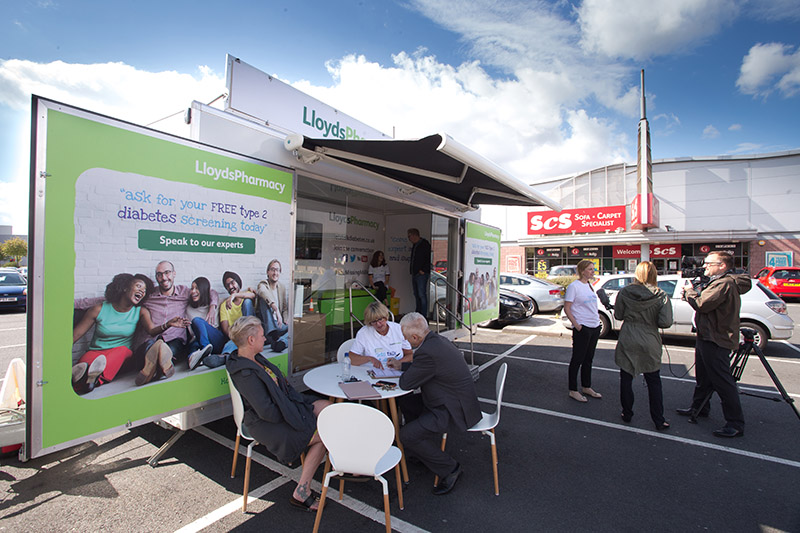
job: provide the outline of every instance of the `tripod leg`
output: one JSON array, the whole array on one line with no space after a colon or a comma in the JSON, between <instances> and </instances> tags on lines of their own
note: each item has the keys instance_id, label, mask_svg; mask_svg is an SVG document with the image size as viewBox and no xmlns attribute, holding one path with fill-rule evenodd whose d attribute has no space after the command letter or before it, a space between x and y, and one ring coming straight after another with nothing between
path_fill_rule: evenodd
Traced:
<instances>
[{"instance_id":1,"label":"tripod leg","mask_svg":"<svg viewBox=\"0 0 800 533\"><path fill-rule=\"evenodd\" d=\"M800 413L794 403L794 399L788 394L764 355L758 346L754 345L754 349L762 364L772 380L776 388L779 392L784 400L791 406L798 419L800 419Z\"/></svg>"},{"instance_id":2,"label":"tripod leg","mask_svg":"<svg viewBox=\"0 0 800 533\"><path fill-rule=\"evenodd\" d=\"M692 412L689 418L688 422L694 424L698 424L697 417L699 414L705 407L710 401L713 394L713 390L707 394L707 395L701 403L697 408L692 408Z\"/></svg>"}]
</instances>

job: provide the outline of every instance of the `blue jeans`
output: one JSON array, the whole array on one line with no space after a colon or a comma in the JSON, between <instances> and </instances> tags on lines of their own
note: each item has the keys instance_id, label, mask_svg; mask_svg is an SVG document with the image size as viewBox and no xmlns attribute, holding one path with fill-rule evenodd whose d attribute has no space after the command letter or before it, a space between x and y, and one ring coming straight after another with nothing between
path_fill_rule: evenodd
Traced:
<instances>
[{"instance_id":1,"label":"blue jeans","mask_svg":"<svg viewBox=\"0 0 800 533\"><path fill-rule=\"evenodd\" d=\"M218 329L211 325L205 320L201 318L194 318L191 325L195 340L190 343L189 350L191 352L211 344L213 347L212 353L221 353L226 340L225 335Z\"/></svg>"},{"instance_id":2,"label":"blue jeans","mask_svg":"<svg viewBox=\"0 0 800 533\"><path fill-rule=\"evenodd\" d=\"M412 287L416 305L416 311L426 317L428 314L428 288L430 273L418 274L419 273L412 275Z\"/></svg>"},{"instance_id":3,"label":"blue jeans","mask_svg":"<svg viewBox=\"0 0 800 533\"><path fill-rule=\"evenodd\" d=\"M263 299L259 298L258 304L265 335L269 341L267 342L274 340L283 342L288 345L288 325L284 324L279 327L275 319L272 311L268 304ZM275 332L271 336L271 332Z\"/></svg>"},{"instance_id":4,"label":"blue jeans","mask_svg":"<svg viewBox=\"0 0 800 533\"><path fill-rule=\"evenodd\" d=\"M253 299L245 298L242 304L242 316L255 316L255 309Z\"/></svg>"},{"instance_id":5,"label":"blue jeans","mask_svg":"<svg viewBox=\"0 0 800 533\"><path fill-rule=\"evenodd\" d=\"M228 355L238 348L233 340L227 340L224 345L220 355L212 353L204 359L204 364L209 367L213 368L221 366L225 364ZM244 299L242 306L242 316L255 316L255 307L252 299Z\"/></svg>"}]
</instances>

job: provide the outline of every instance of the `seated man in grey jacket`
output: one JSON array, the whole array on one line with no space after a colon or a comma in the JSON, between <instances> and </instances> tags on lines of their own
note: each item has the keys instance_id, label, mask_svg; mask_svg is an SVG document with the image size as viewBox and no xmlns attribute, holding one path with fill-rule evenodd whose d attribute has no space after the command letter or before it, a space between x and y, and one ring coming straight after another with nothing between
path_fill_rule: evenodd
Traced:
<instances>
[{"instance_id":1,"label":"seated man in grey jacket","mask_svg":"<svg viewBox=\"0 0 800 533\"><path fill-rule=\"evenodd\" d=\"M460 464L440 448L441 434L456 430L465 431L479 421L482 417L473 380L463 355L452 342L429 329L427 320L421 314L415 312L405 315L400 323L404 336L415 350L412 363L402 363L398 360L391 360L386 363L395 368L401 365L405 371L398 384L405 390L421 389L421 395L405 396L402 408L407 423L400 430L401 441L407 450L419 458L440 480L433 490L434 495L446 494L451 491L462 471ZM422 402L418 409L408 403L415 401Z\"/></svg>"}]
</instances>

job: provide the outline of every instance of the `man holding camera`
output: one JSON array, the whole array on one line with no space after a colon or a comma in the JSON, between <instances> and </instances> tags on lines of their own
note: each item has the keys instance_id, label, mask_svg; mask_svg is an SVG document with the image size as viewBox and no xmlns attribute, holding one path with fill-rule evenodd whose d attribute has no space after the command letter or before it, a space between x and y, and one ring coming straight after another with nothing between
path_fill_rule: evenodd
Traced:
<instances>
[{"instance_id":1,"label":"man holding camera","mask_svg":"<svg viewBox=\"0 0 800 533\"><path fill-rule=\"evenodd\" d=\"M729 438L743 436L744 420L737 387L730 369L730 353L739 347L740 296L751 289L751 281L746 274L738 275L733 272L733 256L728 252L711 252L704 261L705 275L711 278L705 287L685 288L683 297L696 312L695 321L697 332L695 351L695 363L696 383L691 408L676 410L679 415L707 417L711 406L706 400L714 391L720 396L724 418L726 422L725 426L713 432L715 436Z\"/></svg>"}]
</instances>

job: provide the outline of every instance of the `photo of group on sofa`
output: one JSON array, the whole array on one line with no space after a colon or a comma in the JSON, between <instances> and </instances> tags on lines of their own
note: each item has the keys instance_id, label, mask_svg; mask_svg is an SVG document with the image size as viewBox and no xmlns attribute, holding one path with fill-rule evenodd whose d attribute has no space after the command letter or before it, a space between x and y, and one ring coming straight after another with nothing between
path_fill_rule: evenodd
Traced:
<instances>
[{"instance_id":1,"label":"photo of group on sofa","mask_svg":"<svg viewBox=\"0 0 800 533\"><path fill-rule=\"evenodd\" d=\"M178 283L178 274L172 262L165 260L158 263L155 269L155 282L146 274L117 273L107 284L102 297L76 297L74 306L72 386L76 393L90 398L103 397L176 376L223 366L236 347L230 337L230 328L241 316L257 316L261 321L268 341L264 351L266 358L287 351L290 318L286 286L279 281L283 266L277 258L266 264L265 279L256 282L255 289L245 286L240 275L232 271L222 272L220 280L228 294L220 296L206 276L198 276L188 285Z\"/></svg>"}]
</instances>

